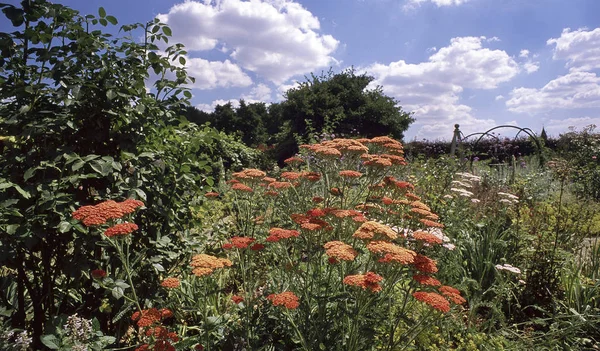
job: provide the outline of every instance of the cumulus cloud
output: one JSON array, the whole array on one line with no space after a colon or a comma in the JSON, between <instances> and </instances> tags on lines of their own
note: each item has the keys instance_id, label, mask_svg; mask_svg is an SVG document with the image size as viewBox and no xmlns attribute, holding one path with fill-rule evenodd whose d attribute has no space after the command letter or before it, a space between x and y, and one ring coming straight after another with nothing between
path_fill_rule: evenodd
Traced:
<instances>
[{"instance_id":1,"label":"cumulus cloud","mask_svg":"<svg viewBox=\"0 0 600 351\"><path fill-rule=\"evenodd\" d=\"M240 107L239 106L239 100L235 99L218 99L213 101L209 104L205 103L197 104L198 105L194 106L200 110L207 112L212 112L214 111L216 106L219 105L224 105L228 103L231 103L234 108Z\"/></svg>"},{"instance_id":2,"label":"cumulus cloud","mask_svg":"<svg viewBox=\"0 0 600 351\"><path fill-rule=\"evenodd\" d=\"M212 89L222 87L246 87L252 85L252 79L237 65L227 60L223 62L217 61L210 61L199 58L187 58L186 66L189 75L195 78L195 83L191 84L191 88L202 89Z\"/></svg>"},{"instance_id":3,"label":"cumulus cloud","mask_svg":"<svg viewBox=\"0 0 600 351\"><path fill-rule=\"evenodd\" d=\"M502 95L499 95L495 97L495 100L498 101L506 98Z\"/></svg>"},{"instance_id":4,"label":"cumulus cloud","mask_svg":"<svg viewBox=\"0 0 600 351\"><path fill-rule=\"evenodd\" d=\"M460 103L460 95L464 89L495 89L499 84L509 81L521 71L519 64L504 51L485 48L483 44L490 41L484 37L461 37L452 39L449 45L440 49L429 57L428 61L416 64L409 64L402 60L386 64L374 64L364 69L375 78L372 86L381 85L385 93L400 100L404 110L412 111L416 120L415 127L420 129L416 135L434 135L439 132L441 137L446 137L451 130L454 123L461 123L461 130L481 129L494 126L494 121L490 119L478 119L473 116L471 107Z\"/></svg>"},{"instance_id":5,"label":"cumulus cloud","mask_svg":"<svg viewBox=\"0 0 600 351\"><path fill-rule=\"evenodd\" d=\"M251 89L249 93L241 95L241 99L245 100L247 103L262 102L271 102L271 96L272 90L266 84L260 83Z\"/></svg>"},{"instance_id":6,"label":"cumulus cloud","mask_svg":"<svg viewBox=\"0 0 600 351\"><path fill-rule=\"evenodd\" d=\"M408 9L414 8L419 6L424 3L429 3L429 2L434 4L438 7L447 6L456 6L461 5L470 1L471 0L408 0L405 5L405 8Z\"/></svg>"},{"instance_id":7,"label":"cumulus cloud","mask_svg":"<svg viewBox=\"0 0 600 351\"><path fill-rule=\"evenodd\" d=\"M539 62L528 61L523 64L523 67L528 74L535 72L539 69Z\"/></svg>"},{"instance_id":8,"label":"cumulus cloud","mask_svg":"<svg viewBox=\"0 0 600 351\"><path fill-rule=\"evenodd\" d=\"M551 81L540 89L522 87L513 89L510 93L510 98L505 102L508 109L513 112L534 114L537 113L550 111L556 109L565 109L588 108L600 107L600 78L595 73L578 71L572 71L567 74L559 77Z\"/></svg>"},{"instance_id":9,"label":"cumulus cloud","mask_svg":"<svg viewBox=\"0 0 600 351\"><path fill-rule=\"evenodd\" d=\"M590 31L584 28L573 31L569 28L565 28L559 38L552 38L547 41L547 45L555 45L553 56L554 60L563 60L567 61L566 66L572 70L587 71L600 68L600 27Z\"/></svg>"},{"instance_id":10,"label":"cumulus cloud","mask_svg":"<svg viewBox=\"0 0 600 351\"><path fill-rule=\"evenodd\" d=\"M240 0L219 0L217 1L187 1L173 6L167 14L161 14L157 17L172 28L174 41L183 43L189 51L203 51L219 49L228 53L230 59L242 67L278 84L296 75L303 74L338 63L332 55L340 43L332 36L319 33L320 23L317 17L296 2L283 0L244 1Z\"/></svg>"},{"instance_id":11,"label":"cumulus cloud","mask_svg":"<svg viewBox=\"0 0 600 351\"><path fill-rule=\"evenodd\" d=\"M527 58L529 54L529 50L524 49L520 51L519 57L526 58Z\"/></svg>"},{"instance_id":12,"label":"cumulus cloud","mask_svg":"<svg viewBox=\"0 0 600 351\"><path fill-rule=\"evenodd\" d=\"M578 130L580 131L587 126L592 125L600 126L600 117L593 117L586 116L582 117L562 119L551 119L544 127L548 134L551 135L557 136L569 130Z\"/></svg>"}]
</instances>

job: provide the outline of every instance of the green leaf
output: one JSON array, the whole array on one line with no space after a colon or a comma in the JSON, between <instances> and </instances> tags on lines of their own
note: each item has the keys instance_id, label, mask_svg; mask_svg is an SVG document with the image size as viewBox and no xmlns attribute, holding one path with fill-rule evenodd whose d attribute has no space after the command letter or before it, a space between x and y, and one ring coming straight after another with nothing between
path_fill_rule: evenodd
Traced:
<instances>
[{"instance_id":1,"label":"green leaf","mask_svg":"<svg viewBox=\"0 0 600 351\"><path fill-rule=\"evenodd\" d=\"M179 57L179 62L181 65L185 65L186 63L186 59L182 56L183 57Z\"/></svg>"},{"instance_id":2,"label":"green leaf","mask_svg":"<svg viewBox=\"0 0 600 351\"><path fill-rule=\"evenodd\" d=\"M118 23L117 19L113 16L106 16L106 20L107 20L113 25L117 25Z\"/></svg>"},{"instance_id":3,"label":"green leaf","mask_svg":"<svg viewBox=\"0 0 600 351\"><path fill-rule=\"evenodd\" d=\"M106 17L106 12L104 8L102 7L100 7L98 11L99 17L102 18Z\"/></svg>"},{"instance_id":4,"label":"green leaf","mask_svg":"<svg viewBox=\"0 0 600 351\"><path fill-rule=\"evenodd\" d=\"M192 94L191 92L186 90L186 91L183 92L183 94L186 98L190 99L192 98Z\"/></svg>"},{"instance_id":5,"label":"green leaf","mask_svg":"<svg viewBox=\"0 0 600 351\"><path fill-rule=\"evenodd\" d=\"M99 21L102 26L106 26L108 25L108 21L104 18L100 18Z\"/></svg>"},{"instance_id":6,"label":"green leaf","mask_svg":"<svg viewBox=\"0 0 600 351\"><path fill-rule=\"evenodd\" d=\"M26 191L19 186L15 184L14 187L23 197L23 198L28 199L31 197L30 193Z\"/></svg>"},{"instance_id":7,"label":"green leaf","mask_svg":"<svg viewBox=\"0 0 600 351\"><path fill-rule=\"evenodd\" d=\"M109 100L113 100L117 95L114 91L115 90L109 89L106 94L106 95Z\"/></svg>"},{"instance_id":8,"label":"green leaf","mask_svg":"<svg viewBox=\"0 0 600 351\"><path fill-rule=\"evenodd\" d=\"M119 299L123 297L124 296L124 292L122 288L118 286L115 286L111 291L112 294L115 299Z\"/></svg>"},{"instance_id":9,"label":"green leaf","mask_svg":"<svg viewBox=\"0 0 600 351\"><path fill-rule=\"evenodd\" d=\"M26 171L25 171L23 179L26 181L31 178L34 174L37 168L30 168Z\"/></svg>"},{"instance_id":10,"label":"green leaf","mask_svg":"<svg viewBox=\"0 0 600 351\"><path fill-rule=\"evenodd\" d=\"M54 350L58 350L60 348L59 345L59 340L53 335L43 335L40 339L43 344L47 347Z\"/></svg>"},{"instance_id":11,"label":"green leaf","mask_svg":"<svg viewBox=\"0 0 600 351\"><path fill-rule=\"evenodd\" d=\"M63 221L59 224L58 229L60 233L65 233L69 231L72 227L72 226L69 222Z\"/></svg>"},{"instance_id":12,"label":"green leaf","mask_svg":"<svg viewBox=\"0 0 600 351\"><path fill-rule=\"evenodd\" d=\"M172 32L170 28L167 26L163 26L162 29L163 33L168 36L172 36Z\"/></svg>"},{"instance_id":13,"label":"green leaf","mask_svg":"<svg viewBox=\"0 0 600 351\"><path fill-rule=\"evenodd\" d=\"M10 224L5 227L5 230L7 234L11 235L15 234L17 229L18 229L19 225L15 224Z\"/></svg>"},{"instance_id":14,"label":"green leaf","mask_svg":"<svg viewBox=\"0 0 600 351\"><path fill-rule=\"evenodd\" d=\"M82 160L79 160L73 164L72 167L71 166L73 172L74 172L82 168L85 164L86 163Z\"/></svg>"}]
</instances>

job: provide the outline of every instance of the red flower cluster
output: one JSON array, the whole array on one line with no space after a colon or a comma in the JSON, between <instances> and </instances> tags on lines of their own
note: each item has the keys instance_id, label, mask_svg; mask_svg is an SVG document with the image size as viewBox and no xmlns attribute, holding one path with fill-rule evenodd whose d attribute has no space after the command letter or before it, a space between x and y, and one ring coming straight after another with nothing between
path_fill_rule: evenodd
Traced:
<instances>
[{"instance_id":1,"label":"red flower cluster","mask_svg":"<svg viewBox=\"0 0 600 351\"><path fill-rule=\"evenodd\" d=\"M269 232L269 236L266 239L267 242L277 242L283 239L288 239L294 237L298 237L300 233L296 230L291 230L279 228L271 228Z\"/></svg>"},{"instance_id":2,"label":"red flower cluster","mask_svg":"<svg viewBox=\"0 0 600 351\"><path fill-rule=\"evenodd\" d=\"M160 285L163 287L171 289L178 288L180 285L181 284L179 279L174 277L170 277L163 280Z\"/></svg>"},{"instance_id":3,"label":"red flower cluster","mask_svg":"<svg viewBox=\"0 0 600 351\"><path fill-rule=\"evenodd\" d=\"M101 225L106 223L110 219L115 219L120 218L127 214L133 213L138 208L144 206L143 202L132 199L128 199L122 202L118 202L110 200L94 205L83 206L72 213L73 218L82 221L85 226Z\"/></svg>"},{"instance_id":4,"label":"red flower cluster","mask_svg":"<svg viewBox=\"0 0 600 351\"><path fill-rule=\"evenodd\" d=\"M271 301L274 306L283 306L289 309L296 309L299 305L299 298L294 293L289 291L287 291L277 294L271 294L267 296L267 299Z\"/></svg>"},{"instance_id":5,"label":"red flower cluster","mask_svg":"<svg viewBox=\"0 0 600 351\"><path fill-rule=\"evenodd\" d=\"M383 277L373 272L368 272L363 275L351 275L347 276L343 279L343 283L347 285L354 286L358 286L364 289L369 289L373 292L378 292L382 290L382 288L378 283L383 280Z\"/></svg>"},{"instance_id":6,"label":"red flower cluster","mask_svg":"<svg viewBox=\"0 0 600 351\"><path fill-rule=\"evenodd\" d=\"M107 237L122 236L127 235L138 229L138 227L135 223L131 223L125 222L127 223L123 223L117 224L107 229L104 233Z\"/></svg>"},{"instance_id":7,"label":"red flower cluster","mask_svg":"<svg viewBox=\"0 0 600 351\"><path fill-rule=\"evenodd\" d=\"M467 301L460 295L460 291L458 289L448 286L442 286L438 289L440 293L449 299L456 304L461 305L465 303Z\"/></svg>"},{"instance_id":8,"label":"red flower cluster","mask_svg":"<svg viewBox=\"0 0 600 351\"><path fill-rule=\"evenodd\" d=\"M107 275L106 271L105 271L101 269L95 269L90 272L91 277L95 279L99 279L103 278Z\"/></svg>"},{"instance_id":9,"label":"red flower cluster","mask_svg":"<svg viewBox=\"0 0 600 351\"><path fill-rule=\"evenodd\" d=\"M433 292L429 292L419 291L412 294L414 298L429 305L434 308L444 313L450 311L450 305L448 301L442 296Z\"/></svg>"},{"instance_id":10,"label":"red flower cluster","mask_svg":"<svg viewBox=\"0 0 600 351\"><path fill-rule=\"evenodd\" d=\"M241 296L237 295L233 295L231 298L232 301L236 304L238 304L244 301L244 298Z\"/></svg>"},{"instance_id":11,"label":"red flower cluster","mask_svg":"<svg viewBox=\"0 0 600 351\"><path fill-rule=\"evenodd\" d=\"M231 238L229 243L226 243L222 245L223 249L230 249L234 248L243 249L247 248L251 243L255 241L255 239L254 238L246 237L237 237L237 236Z\"/></svg>"},{"instance_id":12,"label":"red flower cluster","mask_svg":"<svg viewBox=\"0 0 600 351\"><path fill-rule=\"evenodd\" d=\"M173 313L169 310L165 308L159 310L155 308L145 309L146 310L138 311L134 312L131 318L132 320L137 322L138 327L148 327L165 319L172 317Z\"/></svg>"}]
</instances>

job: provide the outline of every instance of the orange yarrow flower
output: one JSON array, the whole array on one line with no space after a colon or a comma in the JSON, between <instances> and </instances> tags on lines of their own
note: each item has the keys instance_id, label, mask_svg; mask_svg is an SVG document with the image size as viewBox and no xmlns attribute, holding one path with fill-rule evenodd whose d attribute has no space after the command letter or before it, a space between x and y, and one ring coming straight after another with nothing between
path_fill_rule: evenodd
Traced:
<instances>
[{"instance_id":1,"label":"orange yarrow flower","mask_svg":"<svg viewBox=\"0 0 600 351\"><path fill-rule=\"evenodd\" d=\"M456 304L461 305L465 303L466 301L461 295L459 290L453 287L449 286L442 286L437 290L443 295L448 298L453 302Z\"/></svg>"},{"instance_id":2,"label":"orange yarrow flower","mask_svg":"<svg viewBox=\"0 0 600 351\"><path fill-rule=\"evenodd\" d=\"M277 294L271 294L267 296L267 299L271 301L274 306L283 306L288 309L296 309L299 305L299 298L294 293L289 291L287 291Z\"/></svg>"},{"instance_id":3,"label":"orange yarrow flower","mask_svg":"<svg viewBox=\"0 0 600 351\"><path fill-rule=\"evenodd\" d=\"M436 293L432 292L417 291L412 294L414 298L420 301L425 303L433 308L445 313L450 311L450 305L448 301L442 296Z\"/></svg>"},{"instance_id":4,"label":"orange yarrow flower","mask_svg":"<svg viewBox=\"0 0 600 351\"><path fill-rule=\"evenodd\" d=\"M123 223L117 224L107 229L104 233L107 237L120 236L128 235L129 234L138 229L138 227L135 223L131 223L125 222L127 223Z\"/></svg>"},{"instance_id":5,"label":"orange yarrow flower","mask_svg":"<svg viewBox=\"0 0 600 351\"><path fill-rule=\"evenodd\" d=\"M419 230L412 233L413 238L417 240L423 241L429 244L441 244L443 243L442 239L429 232Z\"/></svg>"},{"instance_id":6,"label":"orange yarrow flower","mask_svg":"<svg viewBox=\"0 0 600 351\"><path fill-rule=\"evenodd\" d=\"M220 196L220 194L216 192L207 192L209 193L205 193L204 196L208 198L215 198Z\"/></svg>"},{"instance_id":7,"label":"orange yarrow flower","mask_svg":"<svg viewBox=\"0 0 600 351\"><path fill-rule=\"evenodd\" d=\"M414 251L404 248L392 243L384 241L372 241L367 245L367 249L371 252L375 254L383 254L384 256L378 262L384 263L388 263L392 262L404 264L413 264L417 255Z\"/></svg>"},{"instance_id":8,"label":"orange yarrow flower","mask_svg":"<svg viewBox=\"0 0 600 351\"><path fill-rule=\"evenodd\" d=\"M283 239L288 239L294 237L298 237L300 233L296 230L291 230L280 228L278 228L274 227L276 228L271 228L269 231L269 235L266 239L267 242L277 242Z\"/></svg>"},{"instance_id":9,"label":"orange yarrow flower","mask_svg":"<svg viewBox=\"0 0 600 351\"><path fill-rule=\"evenodd\" d=\"M199 254L192 257L192 260L189 266L193 267L192 273L198 277L211 274L215 269L221 268L228 267L232 266L232 262L228 259L218 258L217 257L205 254Z\"/></svg>"},{"instance_id":10,"label":"orange yarrow flower","mask_svg":"<svg viewBox=\"0 0 600 351\"><path fill-rule=\"evenodd\" d=\"M331 258L331 257L342 260L348 261L352 261L357 257L358 253L353 247L340 241L331 241L324 244L323 246L326 250L326 254Z\"/></svg>"},{"instance_id":11,"label":"orange yarrow flower","mask_svg":"<svg viewBox=\"0 0 600 351\"><path fill-rule=\"evenodd\" d=\"M353 237L363 239L373 239L377 237L382 237L385 239L389 239L393 240L397 238L397 234L389 227L383 224L373 221L367 221L361 225L353 235Z\"/></svg>"},{"instance_id":12,"label":"orange yarrow flower","mask_svg":"<svg viewBox=\"0 0 600 351\"><path fill-rule=\"evenodd\" d=\"M140 200L128 199L120 203L112 200L105 201L96 205L83 206L72 213L73 218L82 221L85 226L101 225L106 223L109 219L117 219L122 217L127 214L133 213L136 209L145 205Z\"/></svg>"},{"instance_id":13,"label":"orange yarrow flower","mask_svg":"<svg viewBox=\"0 0 600 351\"><path fill-rule=\"evenodd\" d=\"M344 284L352 286L358 286L363 288L363 290L368 289L374 292L378 292L382 290L382 288L378 283L383 280L383 277L373 272L368 272L364 274L346 276L343 280Z\"/></svg>"},{"instance_id":14,"label":"orange yarrow flower","mask_svg":"<svg viewBox=\"0 0 600 351\"><path fill-rule=\"evenodd\" d=\"M417 254L414 261L414 265L417 270L423 273L428 273L430 274L437 273L438 269L436 263L436 261L430 258L420 254Z\"/></svg>"},{"instance_id":15,"label":"orange yarrow flower","mask_svg":"<svg viewBox=\"0 0 600 351\"><path fill-rule=\"evenodd\" d=\"M223 247L225 249L230 249L234 247L239 249L243 249L247 248L250 244L256 240L256 239L248 237L238 237L236 236L231 238L229 243L224 244Z\"/></svg>"},{"instance_id":16,"label":"orange yarrow flower","mask_svg":"<svg viewBox=\"0 0 600 351\"><path fill-rule=\"evenodd\" d=\"M236 304L238 304L244 301L244 298L242 296L238 295L233 295L231 298L232 301Z\"/></svg>"},{"instance_id":17,"label":"orange yarrow flower","mask_svg":"<svg viewBox=\"0 0 600 351\"><path fill-rule=\"evenodd\" d=\"M418 274L413 276L413 280L417 281L418 283L422 285L435 286L440 286L441 284L442 283L438 280L430 276L426 275L420 275Z\"/></svg>"},{"instance_id":18,"label":"orange yarrow flower","mask_svg":"<svg viewBox=\"0 0 600 351\"><path fill-rule=\"evenodd\" d=\"M233 190L245 192L253 192L253 189L246 185L242 183L234 183L231 187L232 191Z\"/></svg>"},{"instance_id":19,"label":"orange yarrow flower","mask_svg":"<svg viewBox=\"0 0 600 351\"><path fill-rule=\"evenodd\" d=\"M181 285L179 284L181 284L179 279L175 277L168 277L162 281L160 285L163 287L172 289L177 288Z\"/></svg>"},{"instance_id":20,"label":"orange yarrow flower","mask_svg":"<svg viewBox=\"0 0 600 351\"><path fill-rule=\"evenodd\" d=\"M260 170L256 169L245 169L240 172L233 173L232 176L236 178L245 179L260 179L266 176L266 173Z\"/></svg>"},{"instance_id":21,"label":"orange yarrow flower","mask_svg":"<svg viewBox=\"0 0 600 351\"><path fill-rule=\"evenodd\" d=\"M362 176L362 173L356 171L350 170L343 170L339 172L339 174L341 177L352 178L358 178Z\"/></svg>"}]
</instances>

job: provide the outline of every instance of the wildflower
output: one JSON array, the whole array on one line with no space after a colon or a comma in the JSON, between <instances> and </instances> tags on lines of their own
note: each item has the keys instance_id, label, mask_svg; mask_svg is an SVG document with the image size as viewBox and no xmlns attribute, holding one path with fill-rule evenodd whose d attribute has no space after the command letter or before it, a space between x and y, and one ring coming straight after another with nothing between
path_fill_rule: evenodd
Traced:
<instances>
[{"instance_id":1,"label":"wildflower","mask_svg":"<svg viewBox=\"0 0 600 351\"><path fill-rule=\"evenodd\" d=\"M337 259L348 261L353 261L359 253L351 247L351 246L340 241L331 241L324 244L323 246L326 250L326 253L329 257L333 257Z\"/></svg>"},{"instance_id":2,"label":"wildflower","mask_svg":"<svg viewBox=\"0 0 600 351\"><path fill-rule=\"evenodd\" d=\"M240 249L244 249L248 247L251 243L255 241L255 239L254 238L246 237L239 237L235 236L230 239L231 248L232 247L234 247ZM225 248L225 245L222 247Z\"/></svg>"},{"instance_id":3,"label":"wildflower","mask_svg":"<svg viewBox=\"0 0 600 351\"><path fill-rule=\"evenodd\" d=\"M135 323L140 327L146 327L150 326L155 323L160 321L162 318L161 312L155 308L146 309L141 311L137 311L132 314L131 319L138 322Z\"/></svg>"},{"instance_id":4,"label":"wildflower","mask_svg":"<svg viewBox=\"0 0 600 351\"><path fill-rule=\"evenodd\" d=\"M310 210L309 209L306 213L308 216L313 217L321 217L326 215L324 214L326 214L324 210L319 208L315 208Z\"/></svg>"},{"instance_id":5,"label":"wildflower","mask_svg":"<svg viewBox=\"0 0 600 351\"><path fill-rule=\"evenodd\" d=\"M264 194L268 196L275 197L276 197L280 194L278 192L274 191L270 190L272 191L266 191Z\"/></svg>"},{"instance_id":6,"label":"wildflower","mask_svg":"<svg viewBox=\"0 0 600 351\"><path fill-rule=\"evenodd\" d=\"M312 201L315 203L321 203L321 202L325 200L323 199L325 198L316 196L312 198Z\"/></svg>"},{"instance_id":7,"label":"wildflower","mask_svg":"<svg viewBox=\"0 0 600 351\"><path fill-rule=\"evenodd\" d=\"M392 161L388 158L382 157L378 155L364 155L360 157L363 159L363 164L367 166L372 166L379 167L383 168L392 166Z\"/></svg>"},{"instance_id":8,"label":"wildflower","mask_svg":"<svg viewBox=\"0 0 600 351\"><path fill-rule=\"evenodd\" d=\"M470 200L472 201L470 202L474 203L478 203L482 202L478 199L474 198Z\"/></svg>"},{"instance_id":9,"label":"wildflower","mask_svg":"<svg viewBox=\"0 0 600 351\"><path fill-rule=\"evenodd\" d=\"M300 178L301 177L301 173L297 172L284 172L281 174L281 178L289 180L296 180Z\"/></svg>"},{"instance_id":10,"label":"wildflower","mask_svg":"<svg viewBox=\"0 0 600 351\"><path fill-rule=\"evenodd\" d=\"M317 181L321 179L321 174L317 172L310 172L306 171L301 173L301 177L306 179L310 181Z\"/></svg>"},{"instance_id":11,"label":"wildflower","mask_svg":"<svg viewBox=\"0 0 600 351\"><path fill-rule=\"evenodd\" d=\"M494 267L498 270L505 270L515 274L520 274L521 272L521 270L520 269L509 264L504 264L502 265L497 265Z\"/></svg>"},{"instance_id":12,"label":"wildflower","mask_svg":"<svg viewBox=\"0 0 600 351\"><path fill-rule=\"evenodd\" d=\"M94 205L83 206L72 213L73 218L82 221L85 226L101 225L106 223L108 220L120 218L135 211L139 207L143 207L143 202L137 200L129 199L120 203L110 200Z\"/></svg>"},{"instance_id":13,"label":"wildflower","mask_svg":"<svg viewBox=\"0 0 600 351\"><path fill-rule=\"evenodd\" d=\"M336 264L340 262L336 259L338 258L333 257L329 257L328 260L329 263L332 264Z\"/></svg>"},{"instance_id":14,"label":"wildflower","mask_svg":"<svg viewBox=\"0 0 600 351\"><path fill-rule=\"evenodd\" d=\"M397 234L393 230L387 226L377 222L371 221L367 221L361 225L353 235L353 237L364 239L373 239L377 236L382 236L386 239L390 239L393 240L397 238Z\"/></svg>"},{"instance_id":15,"label":"wildflower","mask_svg":"<svg viewBox=\"0 0 600 351\"><path fill-rule=\"evenodd\" d=\"M269 231L269 237L267 237L266 241L269 242L277 242L283 239L288 239L294 237L298 237L300 233L296 230L291 230L279 228L271 228Z\"/></svg>"},{"instance_id":16,"label":"wildflower","mask_svg":"<svg viewBox=\"0 0 600 351\"><path fill-rule=\"evenodd\" d=\"M105 271L101 269L95 269L90 272L91 277L95 279L100 279L104 278L107 274L106 271Z\"/></svg>"},{"instance_id":17,"label":"wildflower","mask_svg":"<svg viewBox=\"0 0 600 351\"><path fill-rule=\"evenodd\" d=\"M423 218L423 219L418 220L422 223L427 227L442 228L444 227L444 225L435 221Z\"/></svg>"},{"instance_id":18,"label":"wildflower","mask_svg":"<svg viewBox=\"0 0 600 351\"><path fill-rule=\"evenodd\" d=\"M417 270L423 273L436 273L438 270L436 263L436 261L430 258L420 254L417 254L414 259L414 265Z\"/></svg>"},{"instance_id":19,"label":"wildflower","mask_svg":"<svg viewBox=\"0 0 600 351\"><path fill-rule=\"evenodd\" d=\"M459 290L455 288L448 286L442 286L437 290L443 295L448 298L454 303L458 305L463 305L466 301L461 295Z\"/></svg>"},{"instance_id":20,"label":"wildflower","mask_svg":"<svg viewBox=\"0 0 600 351\"><path fill-rule=\"evenodd\" d=\"M237 295L233 295L231 298L232 301L236 304L238 304L244 301L244 298L241 296Z\"/></svg>"},{"instance_id":21,"label":"wildflower","mask_svg":"<svg viewBox=\"0 0 600 351\"><path fill-rule=\"evenodd\" d=\"M129 234L138 229L137 225L133 223L126 223L128 222L124 223L117 224L107 229L104 233L107 237L111 237L121 235L125 235Z\"/></svg>"},{"instance_id":22,"label":"wildflower","mask_svg":"<svg viewBox=\"0 0 600 351\"><path fill-rule=\"evenodd\" d=\"M440 286L441 282L438 280L430 276L426 275L420 275L418 274L413 276L413 279L422 285L435 286Z\"/></svg>"},{"instance_id":23,"label":"wildflower","mask_svg":"<svg viewBox=\"0 0 600 351\"><path fill-rule=\"evenodd\" d=\"M443 242L440 238L433 234L429 232L423 231L416 231L412 233L413 238L417 240L423 241L429 244L440 244Z\"/></svg>"},{"instance_id":24,"label":"wildflower","mask_svg":"<svg viewBox=\"0 0 600 351\"><path fill-rule=\"evenodd\" d=\"M216 269L221 268L228 267L232 266L232 262L228 259L218 258L217 257L205 254L200 254L192 257L192 262L191 260L190 266L194 268L192 271L193 274L199 277L210 274Z\"/></svg>"},{"instance_id":25,"label":"wildflower","mask_svg":"<svg viewBox=\"0 0 600 351\"><path fill-rule=\"evenodd\" d=\"M232 176L236 178L245 179L255 179L262 178L266 176L266 173L260 170L256 169L245 169L240 172L233 173Z\"/></svg>"},{"instance_id":26,"label":"wildflower","mask_svg":"<svg viewBox=\"0 0 600 351\"><path fill-rule=\"evenodd\" d=\"M410 212L416 213L422 216L426 217L432 215L432 214L430 211L424 210L420 208L414 207L415 208L411 208Z\"/></svg>"},{"instance_id":27,"label":"wildflower","mask_svg":"<svg viewBox=\"0 0 600 351\"><path fill-rule=\"evenodd\" d=\"M383 280L383 277L373 272L368 272L363 275L349 275L344 278L343 281L344 284L352 286L358 286L364 288L362 290L369 289L373 292L378 292L382 290L382 288L378 283Z\"/></svg>"},{"instance_id":28,"label":"wildflower","mask_svg":"<svg viewBox=\"0 0 600 351\"><path fill-rule=\"evenodd\" d=\"M207 192L209 193L205 193L204 196L208 198L215 198L220 196L220 194L216 192Z\"/></svg>"},{"instance_id":29,"label":"wildflower","mask_svg":"<svg viewBox=\"0 0 600 351\"><path fill-rule=\"evenodd\" d=\"M339 174L341 177L352 178L358 178L362 176L362 173L356 171L350 170L343 170L339 172Z\"/></svg>"},{"instance_id":30,"label":"wildflower","mask_svg":"<svg viewBox=\"0 0 600 351\"><path fill-rule=\"evenodd\" d=\"M178 288L180 285L181 284L179 279L174 277L170 277L163 280L160 285L163 287L171 289Z\"/></svg>"},{"instance_id":31,"label":"wildflower","mask_svg":"<svg viewBox=\"0 0 600 351\"><path fill-rule=\"evenodd\" d=\"M367 249L372 253L377 254L382 254L385 256L378 261L384 263L394 262L404 264L412 264L417 254L413 251L399 246L395 244L385 241L372 241L367 245Z\"/></svg>"},{"instance_id":32,"label":"wildflower","mask_svg":"<svg viewBox=\"0 0 600 351\"><path fill-rule=\"evenodd\" d=\"M263 177L262 180L263 181L267 183L271 183L275 181L276 181L276 179L271 177Z\"/></svg>"},{"instance_id":33,"label":"wildflower","mask_svg":"<svg viewBox=\"0 0 600 351\"><path fill-rule=\"evenodd\" d=\"M284 163L289 164L297 164L306 162L302 159L302 158L294 156L295 157L291 157L284 160Z\"/></svg>"},{"instance_id":34,"label":"wildflower","mask_svg":"<svg viewBox=\"0 0 600 351\"><path fill-rule=\"evenodd\" d=\"M264 249L265 247L265 245L258 243L257 243L253 245L249 248L253 251L260 251Z\"/></svg>"},{"instance_id":35,"label":"wildflower","mask_svg":"<svg viewBox=\"0 0 600 351\"><path fill-rule=\"evenodd\" d=\"M271 294L267 296L267 299L271 301L274 306L283 306L288 309L296 309L299 305L299 298L294 293L289 291L287 291L277 294Z\"/></svg>"},{"instance_id":36,"label":"wildflower","mask_svg":"<svg viewBox=\"0 0 600 351\"><path fill-rule=\"evenodd\" d=\"M330 193L335 196L339 196L342 195L342 191L338 188L336 187L334 187L330 189Z\"/></svg>"},{"instance_id":37,"label":"wildflower","mask_svg":"<svg viewBox=\"0 0 600 351\"><path fill-rule=\"evenodd\" d=\"M269 188L281 189L285 189L293 187L293 184L289 182L286 182L276 181L269 184Z\"/></svg>"},{"instance_id":38,"label":"wildflower","mask_svg":"<svg viewBox=\"0 0 600 351\"><path fill-rule=\"evenodd\" d=\"M440 311L445 313L450 311L450 305L448 301L442 296L436 293L432 292L417 291L412 294L414 298Z\"/></svg>"},{"instance_id":39,"label":"wildflower","mask_svg":"<svg viewBox=\"0 0 600 351\"><path fill-rule=\"evenodd\" d=\"M231 188L233 190L245 192L253 192L253 189L246 185L242 183L234 183Z\"/></svg>"}]
</instances>

